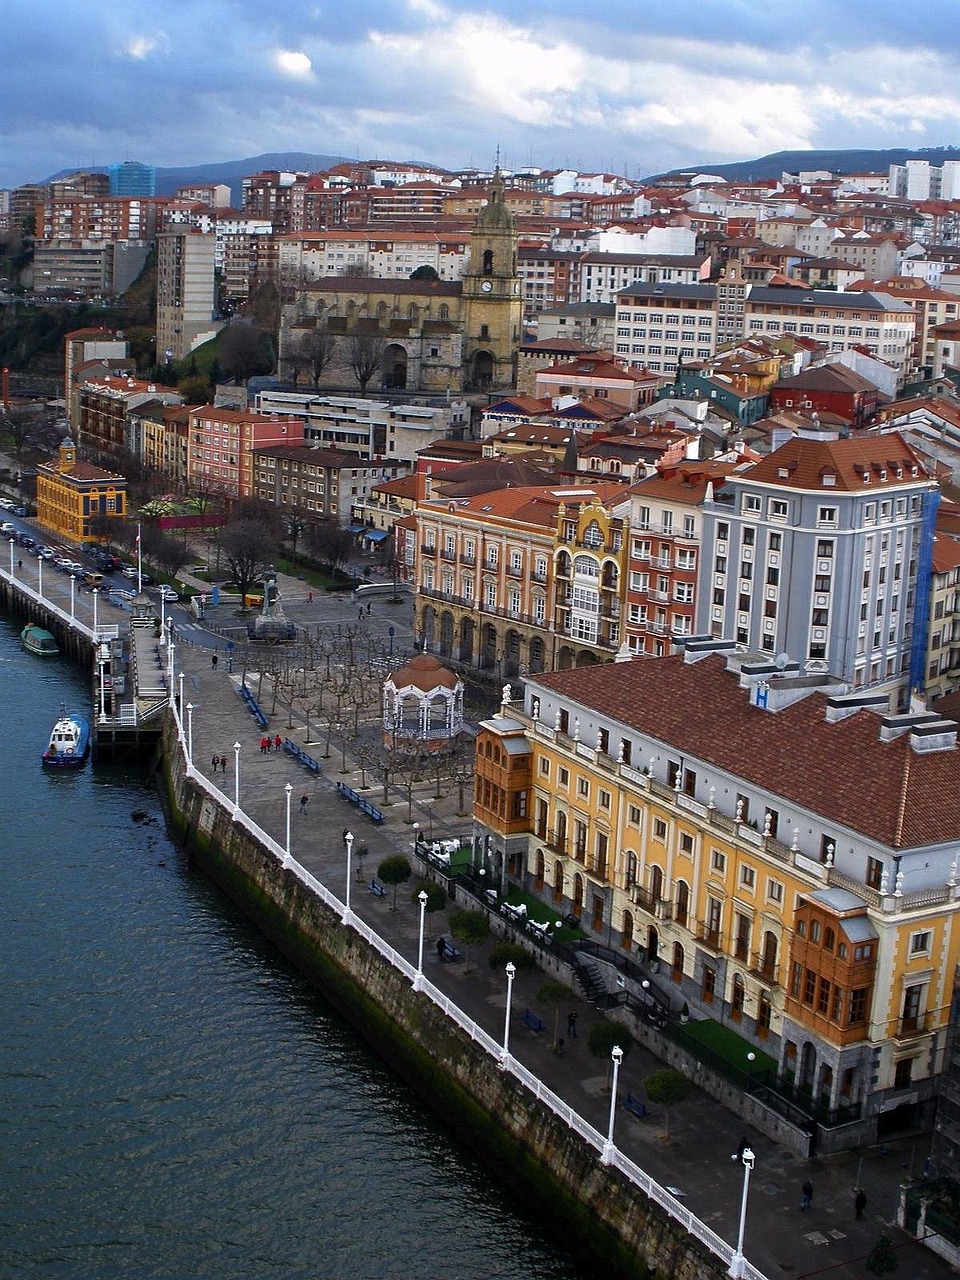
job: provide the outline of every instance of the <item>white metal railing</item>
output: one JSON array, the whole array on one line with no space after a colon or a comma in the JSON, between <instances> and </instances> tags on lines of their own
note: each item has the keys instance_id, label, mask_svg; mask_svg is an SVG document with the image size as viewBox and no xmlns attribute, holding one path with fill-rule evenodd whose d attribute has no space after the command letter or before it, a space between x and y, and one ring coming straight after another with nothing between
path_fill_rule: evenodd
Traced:
<instances>
[{"instance_id":1,"label":"white metal railing","mask_svg":"<svg viewBox=\"0 0 960 1280\"><path fill-rule=\"evenodd\" d=\"M606 1137L510 1053L504 1061L502 1044L470 1017L446 994L421 974L420 990L449 1018L505 1070L514 1076L575 1133L598 1152L604 1152ZM610 1162L650 1199L729 1267L736 1251L665 1188L615 1147ZM188 762L186 775L216 802L232 812L234 821L241 825L312 893L341 917L346 913L346 905L291 856L287 856L283 848L241 809L235 809L230 798ZM417 969L368 924L351 911L351 927L386 960L413 983L417 975ZM185 762L187 758L186 737L175 698L169 704L176 724L179 743ZM764 1274L743 1258L740 1273L744 1280L768 1280Z\"/></svg>"},{"instance_id":2,"label":"white metal railing","mask_svg":"<svg viewBox=\"0 0 960 1280\"><path fill-rule=\"evenodd\" d=\"M7 569L0 568L0 578L14 586L20 593L41 605L67 626L81 634L93 644L96 638L94 631L75 616L71 618L70 613L58 606L47 596L42 595L13 574Z\"/></svg>"}]
</instances>

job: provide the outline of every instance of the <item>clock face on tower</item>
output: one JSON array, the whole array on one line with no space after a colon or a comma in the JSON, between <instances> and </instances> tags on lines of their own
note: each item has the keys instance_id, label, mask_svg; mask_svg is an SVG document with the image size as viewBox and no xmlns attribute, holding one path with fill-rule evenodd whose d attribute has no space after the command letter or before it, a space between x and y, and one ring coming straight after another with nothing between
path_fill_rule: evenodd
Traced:
<instances>
[{"instance_id":1,"label":"clock face on tower","mask_svg":"<svg viewBox=\"0 0 960 1280\"><path fill-rule=\"evenodd\" d=\"M481 281L480 287L483 292L487 293L491 292L493 286L491 281L487 279Z\"/></svg>"}]
</instances>

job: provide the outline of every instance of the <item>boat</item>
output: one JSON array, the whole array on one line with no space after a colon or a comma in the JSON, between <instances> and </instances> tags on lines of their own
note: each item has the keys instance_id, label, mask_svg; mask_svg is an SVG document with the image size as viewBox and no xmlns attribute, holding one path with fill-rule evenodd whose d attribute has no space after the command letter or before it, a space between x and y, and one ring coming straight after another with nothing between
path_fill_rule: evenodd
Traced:
<instances>
[{"instance_id":1,"label":"boat","mask_svg":"<svg viewBox=\"0 0 960 1280\"><path fill-rule=\"evenodd\" d=\"M21 641L25 649L39 657L56 656L60 653L56 638L52 633L35 624L29 624L21 631Z\"/></svg>"},{"instance_id":2,"label":"boat","mask_svg":"<svg viewBox=\"0 0 960 1280\"><path fill-rule=\"evenodd\" d=\"M85 761L89 753L90 745L90 724L86 718L75 712L67 712L62 705L60 715L51 732L49 744L41 759L43 765L56 768L79 768Z\"/></svg>"}]
</instances>

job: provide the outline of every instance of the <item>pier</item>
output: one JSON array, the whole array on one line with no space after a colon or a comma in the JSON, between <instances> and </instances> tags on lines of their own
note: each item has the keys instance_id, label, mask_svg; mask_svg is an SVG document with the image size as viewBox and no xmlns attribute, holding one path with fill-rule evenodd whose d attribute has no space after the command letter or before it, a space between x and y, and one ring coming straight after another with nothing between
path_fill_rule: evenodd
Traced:
<instances>
[{"instance_id":1,"label":"pier","mask_svg":"<svg viewBox=\"0 0 960 1280\"><path fill-rule=\"evenodd\" d=\"M129 611L109 601L108 592L82 590L75 575L66 576L35 555L17 556L18 548L10 542L10 565L0 568L0 602L16 619L44 627L56 637L61 654L90 671L92 750L95 758L120 760L139 757L156 749L162 729L163 713L169 703L172 680L174 644L162 633L151 601L143 595L132 600Z\"/></svg>"}]
</instances>

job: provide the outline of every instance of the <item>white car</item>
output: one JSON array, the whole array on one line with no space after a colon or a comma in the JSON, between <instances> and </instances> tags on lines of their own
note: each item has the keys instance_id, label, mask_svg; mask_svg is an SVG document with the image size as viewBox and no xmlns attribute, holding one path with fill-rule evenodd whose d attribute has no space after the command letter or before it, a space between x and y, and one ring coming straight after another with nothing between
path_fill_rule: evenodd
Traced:
<instances>
[{"instance_id":1,"label":"white car","mask_svg":"<svg viewBox=\"0 0 960 1280\"><path fill-rule=\"evenodd\" d=\"M0 524L0 532L7 534L11 534L16 532L16 527L12 522L6 521Z\"/></svg>"},{"instance_id":2,"label":"white car","mask_svg":"<svg viewBox=\"0 0 960 1280\"><path fill-rule=\"evenodd\" d=\"M45 560L50 560L54 558L55 553L50 547L42 546L37 549L37 556Z\"/></svg>"},{"instance_id":3,"label":"white car","mask_svg":"<svg viewBox=\"0 0 960 1280\"><path fill-rule=\"evenodd\" d=\"M170 585L163 584L158 588L158 592L162 600L168 603L178 602L179 598L178 594Z\"/></svg>"},{"instance_id":4,"label":"white car","mask_svg":"<svg viewBox=\"0 0 960 1280\"><path fill-rule=\"evenodd\" d=\"M67 557L63 555L54 555L53 562L54 566L64 572L71 570L73 562Z\"/></svg>"},{"instance_id":5,"label":"white car","mask_svg":"<svg viewBox=\"0 0 960 1280\"><path fill-rule=\"evenodd\" d=\"M124 565L121 570L122 577L123 576L130 579L136 579L138 575L136 567L129 565Z\"/></svg>"}]
</instances>

